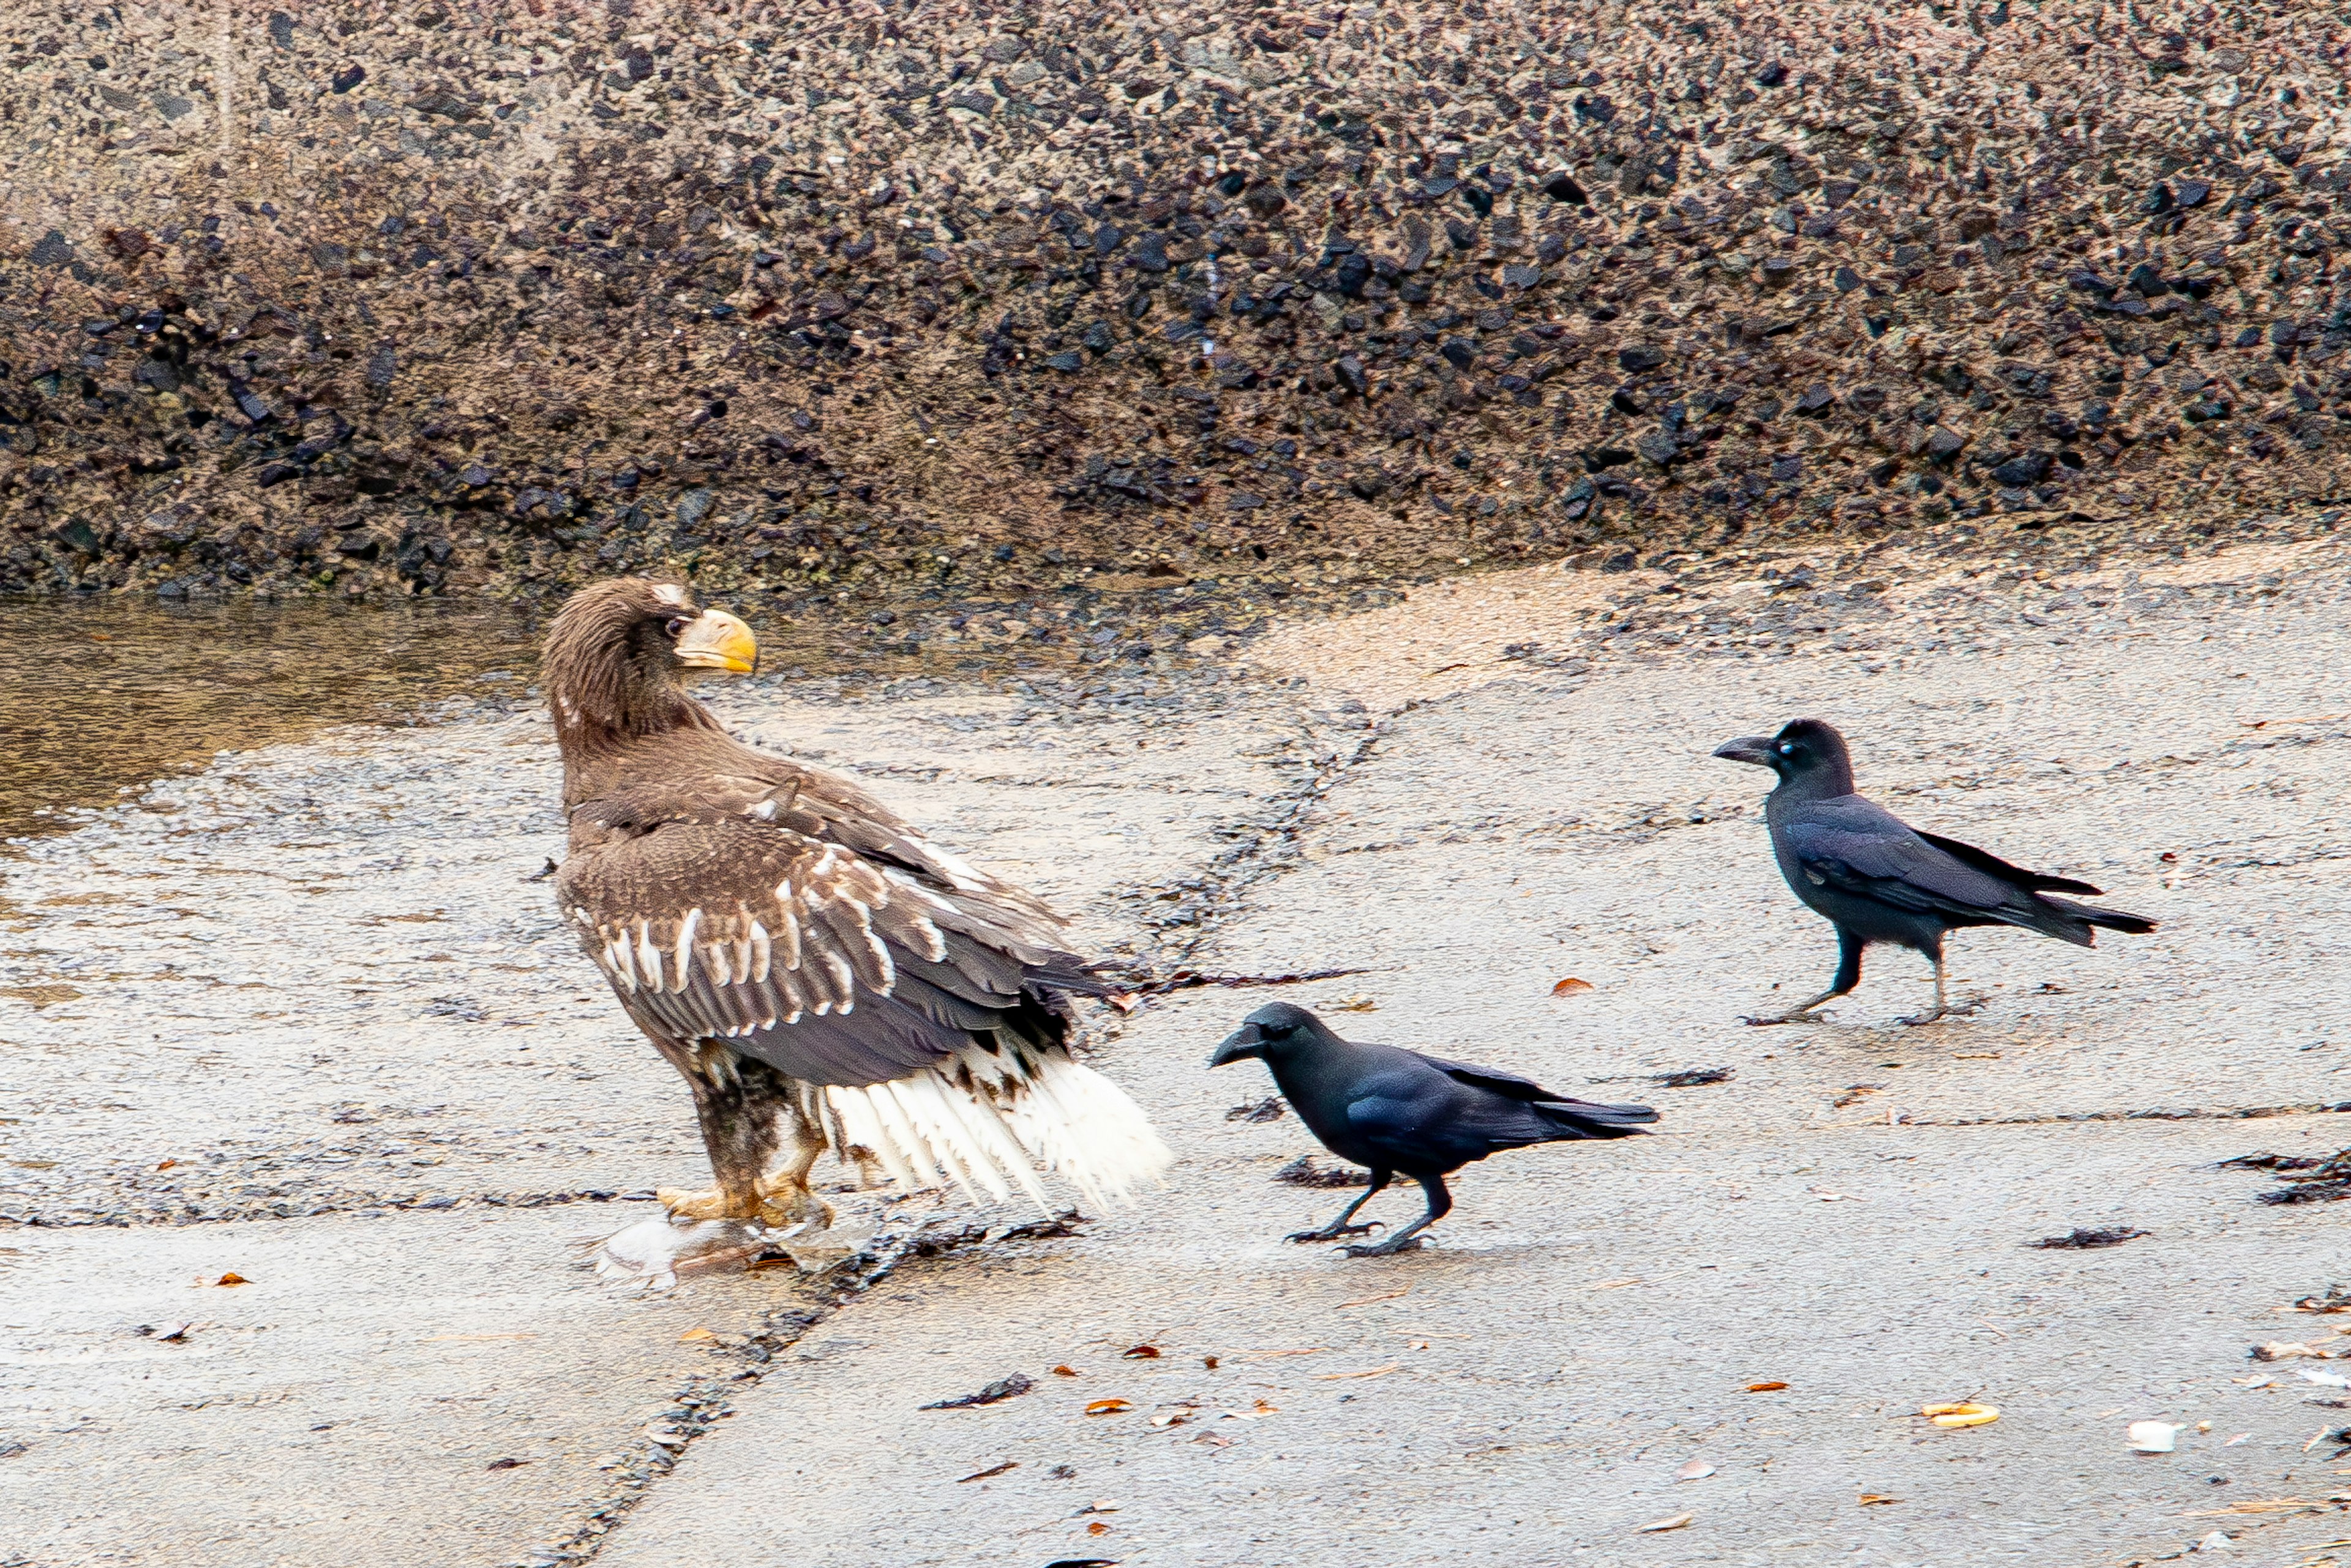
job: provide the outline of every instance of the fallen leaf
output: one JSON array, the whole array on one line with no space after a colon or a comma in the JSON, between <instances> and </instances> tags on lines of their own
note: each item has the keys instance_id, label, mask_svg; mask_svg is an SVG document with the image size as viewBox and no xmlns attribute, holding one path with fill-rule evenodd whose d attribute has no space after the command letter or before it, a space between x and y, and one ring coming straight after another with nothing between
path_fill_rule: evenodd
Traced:
<instances>
[{"instance_id":1,"label":"fallen leaf","mask_svg":"<svg viewBox=\"0 0 2351 1568\"><path fill-rule=\"evenodd\" d=\"M716 1335L713 1331L705 1327L695 1327L684 1332L679 1336L679 1343L703 1342L715 1339Z\"/></svg>"},{"instance_id":2,"label":"fallen leaf","mask_svg":"<svg viewBox=\"0 0 2351 1568\"><path fill-rule=\"evenodd\" d=\"M1556 998L1591 991L1595 988L1592 983L1574 977L1568 977L1558 980L1551 989L1551 995Z\"/></svg>"},{"instance_id":3,"label":"fallen leaf","mask_svg":"<svg viewBox=\"0 0 2351 1568\"><path fill-rule=\"evenodd\" d=\"M1744 1392L1754 1393L1784 1390L1790 1386L1789 1383L1782 1381L1766 1381L1750 1384L1745 1386Z\"/></svg>"},{"instance_id":4,"label":"fallen leaf","mask_svg":"<svg viewBox=\"0 0 2351 1568\"><path fill-rule=\"evenodd\" d=\"M1207 1369L1214 1370L1219 1367L1220 1358L1215 1355L1207 1355L1202 1357L1203 1364Z\"/></svg>"},{"instance_id":5,"label":"fallen leaf","mask_svg":"<svg viewBox=\"0 0 2351 1568\"><path fill-rule=\"evenodd\" d=\"M1086 1526L1087 1534L1098 1537L1108 1533L1112 1528L1109 1523L1096 1520Z\"/></svg>"},{"instance_id":6,"label":"fallen leaf","mask_svg":"<svg viewBox=\"0 0 2351 1568\"><path fill-rule=\"evenodd\" d=\"M161 1171L177 1167L182 1163L174 1158L169 1158L160 1162L153 1169Z\"/></svg>"},{"instance_id":7,"label":"fallen leaf","mask_svg":"<svg viewBox=\"0 0 2351 1568\"><path fill-rule=\"evenodd\" d=\"M1364 1379L1379 1376L1402 1369L1401 1364L1393 1364L1385 1366L1368 1370L1322 1375L1315 1375L1318 1380Z\"/></svg>"},{"instance_id":8,"label":"fallen leaf","mask_svg":"<svg viewBox=\"0 0 2351 1568\"><path fill-rule=\"evenodd\" d=\"M1147 1343L1134 1346L1122 1353L1123 1359L1157 1359L1163 1354L1157 1347Z\"/></svg>"},{"instance_id":9,"label":"fallen leaf","mask_svg":"<svg viewBox=\"0 0 2351 1568\"><path fill-rule=\"evenodd\" d=\"M1690 1525L1694 1520L1694 1515L1687 1512L1656 1520L1638 1527L1635 1532L1657 1532L1677 1530Z\"/></svg>"},{"instance_id":10,"label":"fallen leaf","mask_svg":"<svg viewBox=\"0 0 2351 1568\"><path fill-rule=\"evenodd\" d=\"M957 1484L963 1484L982 1480L1004 1474L1019 1466L1018 1461L1007 1461L958 1479Z\"/></svg>"},{"instance_id":11,"label":"fallen leaf","mask_svg":"<svg viewBox=\"0 0 2351 1568\"><path fill-rule=\"evenodd\" d=\"M1700 1459L1691 1459L1677 1472L1676 1481L1687 1481L1704 1479L1716 1473L1716 1467Z\"/></svg>"},{"instance_id":12,"label":"fallen leaf","mask_svg":"<svg viewBox=\"0 0 2351 1568\"><path fill-rule=\"evenodd\" d=\"M1858 1502L1859 1506L1891 1505L1899 1502L1899 1499L1887 1495L1864 1492L1859 1494Z\"/></svg>"},{"instance_id":13,"label":"fallen leaf","mask_svg":"<svg viewBox=\"0 0 2351 1568\"><path fill-rule=\"evenodd\" d=\"M218 1286L225 1287L241 1286L250 1282L246 1278L233 1271L223 1273L214 1283Z\"/></svg>"},{"instance_id":14,"label":"fallen leaf","mask_svg":"<svg viewBox=\"0 0 2351 1568\"><path fill-rule=\"evenodd\" d=\"M1250 1411L1222 1410L1218 1412L1220 1417L1241 1420L1249 1420L1278 1413L1280 1407L1272 1406L1263 1399L1259 1398Z\"/></svg>"},{"instance_id":15,"label":"fallen leaf","mask_svg":"<svg viewBox=\"0 0 2351 1568\"><path fill-rule=\"evenodd\" d=\"M1365 993L1356 993L1343 998L1327 999L1322 1004L1326 1010L1351 1012L1368 1012L1377 1010L1379 1005L1374 998Z\"/></svg>"},{"instance_id":16,"label":"fallen leaf","mask_svg":"<svg viewBox=\"0 0 2351 1568\"><path fill-rule=\"evenodd\" d=\"M491 1471L512 1469L534 1462L527 1459L507 1457L490 1462L485 1469Z\"/></svg>"},{"instance_id":17,"label":"fallen leaf","mask_svg":"<svg viewBox=\"0 0 2351 1568\"><path fill-rule=\"evenodd\" d=\"M1081 1375L1078 1370L1071 1366L1065 1364L1055 1365L1051 1370L1052 1375L1069 1377L1075 1377Z\"/></svg>"},{"instance_id":18,"label":"fallen leaf","mask_svg":"<svg viewBox=\"0 0 2351 1568\"><path fill-rule=\"evenodd\" d=\"M2252 1346L2249 1354L2251 1359L2257 1362L2271 1362L2298 1358L2330 1359L2335 1355L2331 1350L2303 1343L2270 1342Z\"/></svg>"},{"instance_id":19,"label":"fallen leaf","mask_svg":"<svg viewBox=\"0 0 2351 1568\"><path fill-rule=\"evenodd\" d=\"M1193 1413L1189 1410L1177 1410L1154 1415L1148 1418L1148 1425L1155 1428L1167 1428L1183 1424L1190 1419Z\"/></svg>"},{"instance_id":20,"label":"fallen leaf","mask_svg":"<svg viewBox=\"0 0 2351 1568\"><path fill-rule=\"evenodd\" d=\"M2231 1447L2238 1446L2249 1440L2255 1435L2249 1431L2237 1435L2227 1440L2223 1447Z\"/></svg>"},{"instance_id":21,"label":"fallen leaf","mask_svg":"<svg viewBox=\"0 0 2351 1568\"><path fill-rule=\"evenodd\" d=\"M1953 1060L2002 1060L2002 1053L1995 1051L1989 1052L1954 1053Z\"/></svg>"},{"instance_id":22,"label":"fallen leaf","mask_svg":"<svg viewBox=\"0 0 2351 1568\"><path fill-rule=\"evenodd\" d=\"M1410 1292L1411 1287L1407 1286L1395 1291L1340 1304L1334 1310L1345 1310L1403 1297Z\"/></svg>"},{"instance_id":23,"label":"fallen leaf","mask_svg":"<svg viewBox=\"0 0 2351 1568\"><path fill-rule=\"evenodd\" d=\"M1133 1408L1131 1402L1123 1398L1111 1397L1092 1401L1084 1406L1084 1413L1090 1416L1121 1412Z\"/></svg>"},{"instance_id":24,"label":"fallen leaf","mask_svg":"<svg viewBox=\"0 0 2351 1568\"><path fill-rule=\"evenodd\" d=\"M1103 998L1123 1013L1132 1013L1140 1006L1141 998L1136 995L1130 993L1111 993Z\"/></svg>"},{"instance_id":25,"label":"fallen leaf","mask_svg":"<svg viewBox=\"0 0 2351 1568\"><path fill-rule=\"evenodd\" d=\"M1929 1417L1937 1427L1955 1429L1988 1425L2001 1418L1998 1408L1968 1402L1959 1402L1922 1406L1921 1415Z\"/></svg>"}]
</instances>

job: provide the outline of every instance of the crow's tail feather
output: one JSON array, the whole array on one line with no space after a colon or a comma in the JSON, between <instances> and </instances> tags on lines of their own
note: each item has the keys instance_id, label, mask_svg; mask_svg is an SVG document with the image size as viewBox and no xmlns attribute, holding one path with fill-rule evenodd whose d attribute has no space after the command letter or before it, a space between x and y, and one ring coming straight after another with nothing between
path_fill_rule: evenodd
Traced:
<instances>
[{"instance_id":1,"label":"crow's tail feather","mask_svg":"<svg viewBox=\"0 0 2351 1568\"><path fill-rule=\"evenodd\" d=\"M1640 1134L1644 1124L1659 1122L1659 1113L1651 1107L1635 1104L1604 1104L1569 1100L1538 1103L1532 1108L1552 1130L1554 1139L1608 1139Z\"/></svg>"},{"instance_id":2,"label":"crow's tail feather","mask_svg":"<svg viewBox=\"0 0 2351 1568\"><path fill-rule=\"evenodd\" d=\"M2145 935L2156 929L2158 923L2150 917L2082 904L2070 900L2043 894L2036 896L2038 902L2053 909L2069 919L2085 926L2109 929L2131 935ZM2080 940L2088 945L2089 934L2085 930Z\"/></svg>"}]
</instances>

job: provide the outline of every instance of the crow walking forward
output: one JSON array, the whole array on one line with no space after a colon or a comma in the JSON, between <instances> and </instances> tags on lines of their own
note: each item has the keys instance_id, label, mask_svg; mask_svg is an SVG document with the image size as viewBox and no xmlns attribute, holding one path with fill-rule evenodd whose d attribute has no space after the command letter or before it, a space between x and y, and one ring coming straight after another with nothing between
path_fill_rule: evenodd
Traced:
<instances>
[{"instance_id":1,"label":"crow walking forward","mask_svg":"<svg viewBox=\"0 0 2351 1568\"><path fill-rule=\"evenodd\" d=\"M1359 1209L1401 1172L1419 1183L1426 1197L1426 1211L1417 1221L1377 1245L1346 1247L1352 1257L1387 1255L1421 1245L1418 1233L1450 1211L1452 1201L1444 1176L1500 1150L1554 1141L1614 1138L1635 1134L1659 1115L1646 1106L1598 1104L1567 1098L1513 1074L1437 1059L1400 1048L1349 1041L1338 1036L1309 1010L1276 1003L1254 1011L1212 1056L1212 1068L1251 1057L1265 1061L1281 1092L1330 1152L1369 1168L1369 1186L1332 1221L1322 1229L1291 1234L1290 1241L1313 1242L1368 1232L1370 1226L1349 1223Z\"/></svg>"},{"instance_id":2,"label":"crow walking forward","mask_svg":"<svg viewBox=\"0 0 2351 1568\"><path fill-rule=\"evenodd\" d=\"M1823 720L1792 720L1775 737L1750 737L1729 741L1713 756L1771 768L1779 779L1766 802L1766 818L1777 862L1798 898L1836 926L1841 959L1830 988L1781 1015L1746 1019L1758 1026L1809 1020L1822 1005L1852 992L1860 981L1863 952L1872 943L1895 942L1924 954L1935 967L1936 1001L1932 1010L1900 1020L1918 1025L1971 1009L1949 1003L1944 944L1947 932L1961 926L2011 925L2086 946L2094 946L2094 926L2140 935L2156 929L2153 919L2050 895L2102 892L2093 884L2022 869L1962 842L1916 830L1857 793L1847 746L1839 732Z\"/></svg>"}]
</instances>

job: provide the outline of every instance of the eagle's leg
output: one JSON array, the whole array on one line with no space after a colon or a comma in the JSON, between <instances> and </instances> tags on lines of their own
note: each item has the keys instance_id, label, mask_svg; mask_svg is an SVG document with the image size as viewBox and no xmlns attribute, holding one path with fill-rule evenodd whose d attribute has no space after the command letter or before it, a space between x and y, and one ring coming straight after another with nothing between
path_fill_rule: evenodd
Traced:
<instances>
[{"instance_id":1,"label":"eagle's leg","mask_svg":"<svg viewBox=\"0 0 2351 1568\"><path fill-rule=\"evenodd\" d=\"M664 1290L682 1273L713 1269L747 1259L770 1242L767 1227L794 1225L811 1216L805 1175L816 1157L788 1081L766 1064L738 1057L726 1046L711 1041L691 1053L664 1050L691 1082L716 1186L698 1192L660 1188L655 1195L670 1212L660 1218L642 1221L606 1239L596 1252L595 1268L602 1277ZM785 1118L791 1117L799 1131L795 1164L773 1180L765 1178L768 1166L778 1150ZM829 1220L829 1210L820 1203L812 1206ZM797 1200L776 1203L778 1193Z\"/></svg>"},{"instance_id":2,"label":"eagle's leg","mask_svg":"<svg viewBox=\"0 0 2351 1568\"><path fill-rule=\"evenodd\" d=\"M762 1200L761 1216L770 1225L786 1226L810 1222L814 1229L829 1229L837 1218L832 1204L813 1196L809 1180L811 1169L829 1146L822 1128L796 1103L791 1113L795 1147L788 1165L758 1183Z\"/></svg>"},{"instance_id":3,"label":"eagle's leg","mask_svg":"<svg viewBox=\"0 0 2351 1568\"><path fill-rule=\"evenodd\" d=\"M1743 1017L1742 1021L1751 1026L1766 1026L1801 1022L1816 1021L1816 1009L1828 1002L1845 996L1856 988L1861 977L1863 952L1865 945L1858 936L1838 926L1840 962L1829 989L1782 1013L1766 1017Z\"/></svg>"},{"instance_id":4,"label":"eagle's leg","mask_svg":"<svg viewBox=\"0 0 2351 1568\"><path fill-rule=\"evenodd\" d=\"M1386 1170L1374 1170L1370 1174L1368 1186L1329 1224L1320 1229L1292 1233L1284 1239L1290 1241L1306 1243L1331 1240L1343 1235L1370 1233L1372 1224L1354 1225L1349 1223L1364 1204L1384 1188L1391 1181L1393 1173Z\"/></svg>"},{"instance_id":5,"label":"eagle's leg","mask_svg":"<svg viewBox=\"0 0 2351 1568\"><path fill-rule=\"evenodd\" d=\"M1441 1176L1416 1177L1426 1197L1427 1208L1420 1218L1385 1240L1374 1245L1350 1245L1343 1249L1346 1256L1354 1258L1384 1256L1420 1247L1423 1243L1418 1233L1447 1214L1453 1205L1449 1192Z\"/></svg>"},{"instance_id":6,"label":"eagle's leg","mask_svg":"<svg viewBox=\"0 0 2351 1568\"><path fill-rule=\"evenodd\" d=\"M764 1062L741 1056L719 1042L703 1045L689 1078L716 1186L705 1190L657 1189L655 1196L674 1216L693 1219L732 1219L789 1225L807 1217L804 1204L771 1204L770 1193L796 1191L807 1197L806 1173L824 1146L819 1134L813 1152L808 1147L810 1130L800 1115L789 1080ZM766 1175L778 1150L788 1117L799 1129L796 1166L771 1180Z\"/></svg>"}]
</instances>

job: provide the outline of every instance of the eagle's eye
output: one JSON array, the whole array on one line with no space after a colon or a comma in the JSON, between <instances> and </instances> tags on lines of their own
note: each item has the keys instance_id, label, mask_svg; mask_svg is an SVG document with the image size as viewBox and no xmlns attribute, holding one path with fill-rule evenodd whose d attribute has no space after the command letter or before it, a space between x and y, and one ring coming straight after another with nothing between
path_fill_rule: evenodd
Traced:
<instances>
[{"instance_id":1,"label":"eagle's eye","mask_svg":"<svg viewBox=\"0 0 2351 1568\"><path fill-rule=\"evenodd\" d=\"M689 623L688 618L681 616L670 618L665 623L664 628L665 633L673 639L680 635Z\"/></svg>"}]
</instances>

